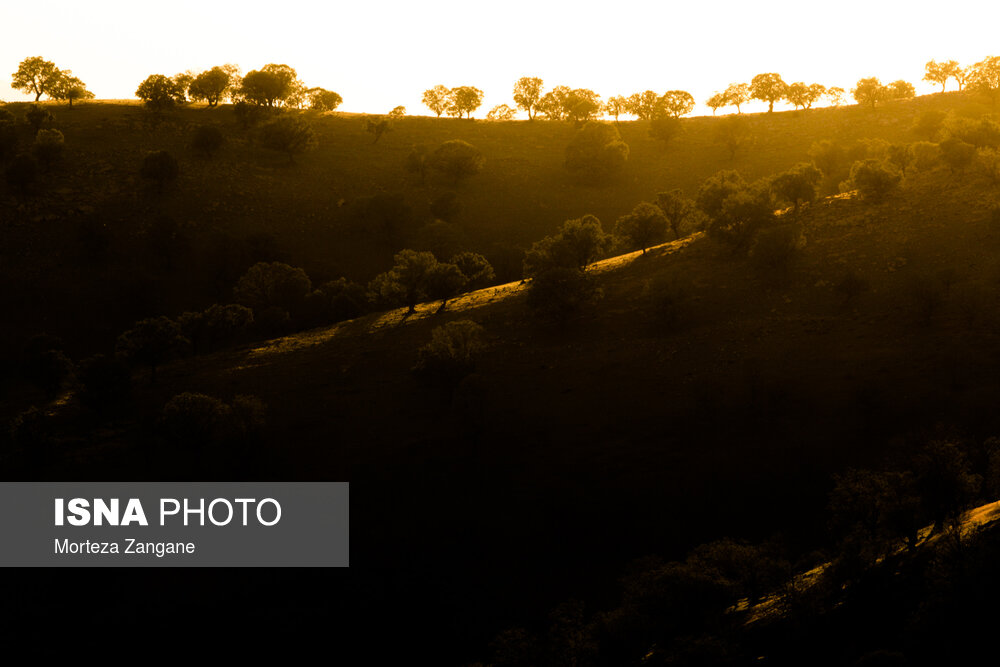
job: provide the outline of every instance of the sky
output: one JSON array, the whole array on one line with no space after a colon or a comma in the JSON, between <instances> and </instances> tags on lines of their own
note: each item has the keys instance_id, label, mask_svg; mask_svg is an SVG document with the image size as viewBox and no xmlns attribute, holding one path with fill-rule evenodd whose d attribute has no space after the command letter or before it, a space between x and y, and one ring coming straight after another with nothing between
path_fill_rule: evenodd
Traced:
<instances>
[{"instance_id":1,"label":"sky","mask_svg":"<svg viewBox=\"0 0 1000 667\"><path fill-rule=\"evenodd\" d=\"M45 3L3 2L0 14L0 99L8 101L31 99L9 87L9 77L25 57L39 55L81 78L99 99L131 99L138 84L150 74L201 71L227 62L239 65L244 73L272 62L293 66L304 83L340 92L343 111L384 113L401 104L412 114L430 114L420 103L422 91L435 85L474 85L486 93L478 118L499 103L513 104L510 91L519 76L541 76L547 89L560 85L592 89L604 97L642 91L688 90L700 104L694 113L709 113L701 103L714 92L763 72L777 72L786 80L850 88L862 77L877 76L884 82L903 79L915 84L918 94L933 92L938 88L921 81L927 60L956 60L964 66L1000 52L1000 4L983 0L953 0L949 2L858 0L818 3L801 0L646 2L511 0L502 3L461 0L301 1L261 2L257 0L150 3L133 0L49 0ZM749 104L743 111L762 110Z\"/></svg>"}]
</instances>

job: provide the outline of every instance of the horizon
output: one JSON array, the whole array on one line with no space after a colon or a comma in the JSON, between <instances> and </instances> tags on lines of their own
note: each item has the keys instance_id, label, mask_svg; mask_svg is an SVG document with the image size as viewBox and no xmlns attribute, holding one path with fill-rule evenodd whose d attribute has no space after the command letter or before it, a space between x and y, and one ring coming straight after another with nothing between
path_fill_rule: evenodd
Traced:
<instances>
[{"instance_id":1,"label":"horizon","mask_svg":"<svg viewBox=\"0 0 1000 667\"><path fill-rule=\"evenodd\" d=\"M343 97L342 112L382 114L401 104L409 115L434 115L420 102L423 91L441 83L448 87L471 85L485 91L484 102L474 115L482 118L494 105L513 104L511 90L520 76L540 76L547 91L559 85L592 89L604 99L644 91L688 90L696 99L695 115L712 115L704 100L734 82L748 82L756 73L777 72L788 84L797 81L842 87L848 94L860 78L875 76L885 83L900 79L913 83L918 95L940 91L940 86L922 81L926 61L956 60L965 67L990 55L992 21L980 21L959 33L940 34L939 20L906 14L902 4L875 8L856 0L842 4L840 13L826 18L822 34L798 26L819 21L819 12L804 13L786 0L760 3L751 8L735 2L670 10L658 9L653 18L627 31L617 30L603 5L588 3L573 16L551 3L539 8L521 0L488 18L452 0L440 0L417 7L393 0L379 14L396 18L391 24L366 18L363 6L347 6L313 14L352 26L349 35L337 34L329 52L325 51L326 20L314 20L303 26L305 2L287 2L280 17L259 2L239 6L239 16L229 3L198 4L184 0L170 16L156 16L157 30L149 30L149 12L117 0L107 0L82 7L58 0L45 15L33 16L30 7L12 7L1 31L0 64L7 79L0 98L7 102L30 101L33 97L10 88L10 76L24 58L38 55L81 78L99 100L133 100L136 87L150 74L196 73L224 63L236 63L244 74L272 62L291 65L305 84L336 91ZM950 13L977 12L975 3L964 0L950 6ZM669 36L669 27L708 26ZM492 27L488 32L476 31L474 24L484 17ZM765 109L766 104L754 101L744 107L748 113ZM709 20L724 13L731 18L724 26ZM844 35L851 30L855 46L845 47ZM685 67L663 68L660 63L683 62ZM775 109L792 108L783 101Z\"/></svg>"}]
</instances>

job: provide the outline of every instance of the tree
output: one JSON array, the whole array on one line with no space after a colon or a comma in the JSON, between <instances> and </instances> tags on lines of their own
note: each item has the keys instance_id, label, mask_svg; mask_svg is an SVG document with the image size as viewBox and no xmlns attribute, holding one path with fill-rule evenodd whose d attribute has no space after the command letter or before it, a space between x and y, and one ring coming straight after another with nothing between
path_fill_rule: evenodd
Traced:
<instances>
[{"instance_id":1,"label":"tree","mask_svg":"<svg viewBox=\"0 0 1000 667\"><path fill-rule=\"evenodd\" d=\"M466 277L456 265L451 263L437 262L431 270L427 278L428 282L427 290L428 296L432 299L441 299L441 304L436 312L443 312L449 299L454 297L463 292L467 283Z\"/></svg>"},{"instance_id":2,"label":"tree","mask_svg":"<svg viewBox=\"0 0 1000 667\"><path fill-rule=\"evenodd\" d=\"M432 253L405 249L394 255L394 266L389 271L375 277L369 285L369 289L375 301L387 305L406 305L408 314L414 313L417 304L428 299L432 287L431 278L439 263Z\"/></svg>"},{"instance_id":3,"label":"tree","mask_svg":"<svg viewBox=\"0 0 1000 667\"><path fill-rule=\"evenodd\" d=\"M215 397L195 392L185 392L174 396L164 405L160 418L159 425L163 432L172 443L185 449L198 451L225 437L233 419L231 407Z\"/></svg>"},{"instance_id":4,"label":"tree","mask_svg":"<svg viewBox=\"0 0 1000 667\"><path fill-rule=\"evenodd\" d=\"M964 68L957 67L953 75L958 85L959 91L962 91L969 79L970 74L972 70L972 66Z\"/></svg>"},{"instance_id":5,"label":"tree","mask_svg":"<svg viewBox=\"0 0 1000 667\"><path fill-rule=\"evenodd\" d=\"M193 101L204 100L210 108L218 105L228 95L234 84L230 72L220 66L216 66L195 76L188 87L188 93Z\"/></svg>"},{"instance_id":6,"label":"tree","mask_svg":"<svg viewBox=\"0 0 1000 667\"><path fill-rule=\"evenodd\" d=\"M912 84L903 80L897 80L887 85L886 96L889 100L900 99L909 99L915 97L915 89Z\"/></svg>"},{"instance_id":7,"label":"tree","mask_svg":"<svg viewBox=\"0 0 1000 667\"><path fill-rule=\"evenodd\" d=\"M48 110L37 104L32 104L24 116L27 123L32 127L33 133L37 134L45 124L50 124L54 121L54 117Z\"/></svg>"},{"instance_id":8,"label":"tree","mask_svg":"<svg viewBox=\"0 0 1000 667\"><path fill-rule=\"evenodd\" d=\"M967 74L967 85L969 89L981 93L990 98L992 104L995 108L1000 97L1000 56L991 56L971 66Z\"/></svg>"},{"instance_id":9,"label":"tree","mask_svg":"<svg viewBox=\"0 0 1000 667\"><path fill-rule=\"evenodd\" d=\"M754 241L759 231L774 221L774 207L771 201L769 189L755 185L730 194L723 200L720 213L711 220L708 231L711 237L729 246L735 251L747 252L751 250Z\"/></svg>"},{"instance_id":10,"label":"tree","mask_svg":"<svg viewBox=\"0 0 1000 667\"><path fill-rule=\"evenodd\" d=\"M513 120L516 112L512 108L505 104L500 104L491 109L487 115L487 120L494 121L509 121Z\"/></svg>"},{"instance_id":11,"label":"tree","mask_svg":"<svg viewBox=\"0 0 1000 667\"><path fill-rule=\"evenodd\" d=\"M833 106L839 106L843 104L846 91L840 87L831 87L826 90L825 95Z\"/></svg>"},{"instance_id":12,"label":"tree","mask_svg":"<svg viewBox=\"0 0 1000 667\"><path fill-rule=\"evenodd\" d=\"M214 125L200 125L195 128L192 134L190 146L193 150L207 157L210 157L225 144L225 137L219 127Z\"/></svg>"},{"instance_id":13,"label":"tree","mask_svg":"<svg viewBox=\"0 0 1000 667\"><path fill-rule=\"evenodd\" d=\"M913 165L916 170L921 171L926 171L931 169L939 163L941 153L939 145L931 142L922 141L911 144L909 148L910 152L913 157Z\"/></svg>"},{"instance_id":14,"label":"tree","mask_svg":"<svg viewBox=\"0 0 1000 667\"><path fill-rule=\"evenodd\" d=\"M296 71L287 65L270 63L259 70L253 70L245 75L238 90L238 95L245 101L251 104L271 108L284 104L286 106L298 106L304 96L305 90L298 78Z\"/></svg>"},{"instance_id":15,"label":"tree","mask_svg":"<svg viewBox=\"0 0 1000 667\"><path fill-rule=\"evenodd\" d=\"M471 176L480 172L485 162L485 159L479 149L462 140L450 140L441 144L431 155L429 161L429 166L451 179L453 183L457 185L461 179Z\"/></svg>"},{"instance_id":16,"label":"tree","mask_svg":"<svg viewBox=\"0 0 1000 667\"><path fill-rule=\"evenodd\" d=\"M801 108L809 109L816 102L827 92L825 87L820 84L816 83L808 85L802 82L796 82L788 85L786 93L786 97L793 105L796 109Z\"/></svg>"},{"instance_id":17,"label":"tree","mask_svg":"<svg viewBox=\"0 0 1000 667\"><path fill-rule=\"evenodd\" d=\"M336 92L317 87L309 89L307 93L309 100L310 108L319 111L334 111L343 101L342 97Z\"/></svg>"},{"instance_id":18,"label":"tree","mask_svg":"<svg viewBox=\"0 0 1000 667\"><path fill-rule=\"evenodd\" d=\"M672 90L665 93L660 99L658 107L671 117L678 118L688 114L694 109L695 101L692 95L686 91L678 90Z\"/></svg>"},{"instance_id":19,"label":"tree","mask_svg":"<svg viewBox=\"0 0 1000 667\"><path fill-rule=\"evenodd\" d=\"M384 134L392 130L392 119L388 117L381 118L377 117L369 117L365 116L364 120L366 132L373 135L373 144L377 143Z\"/></svg>"},{"instance_id":20,"label":"tree","mask_svg":"<svg viewBox=\"0 0 1000 667\"><path fill-rule=\"evenodd\" d=\"M280 262L257 262L238 280L234 293L237 303L253 309L256 318L269 309L278 309L288 314L297 313L312 289L311 281L303 269Z\"/></svg>"},{"instance_id":21,"label":"tree","mask_svg":"<svg viewBox=\"0 0 1000 667\"><path fill-rule=\"evenodd\" d=\"M961 172L965 170L972 162L975 158L976 152L976 148L971 144L967 143L956 137L950 137L939 143L941 158L949 167L952 173Z\"/></svg>"},{"instance_id":22,"label":"tree","mask_svg":"<svg viewBox=\"0 0 1000 667\"><path fill-rule=\"evenodd\" d=\"M887 156L888 162L900 170L900 174L904 177L906 176L906 169L914 162L914 155L909 145L905 144L892 144L889 148Z\"/></svg>"},{"instance_id":23,"label":"tree","mask_svg":"<svg viewBox=\"0 0 1000 667\"><path fill-rule=\"evenodd\" d=\"M62 155L65 143L63 134L59 130L53 129L42 129L37 133L33 147L33 153L40 163L47 169L51 167Z\"/></svg>"},{"instance_id":24,"label":"tree","mask_svg":"<svg viewBox=\"0 0 1000 667\"><path fill-rule=\"evenodd\" d=\"M449 262L455 265L462 273L466 281L465 289L476 290L492 285L496 277L492 265L480 254L472 252L462 252L452 257Z\"/></svg>"},{"instance_id":25,"label":"tree","mask_svg":"<svg viewBox=\"0 0 1000 667\"><path fill-rule=\"evenodd\" d=\"M442 85L438 85L433 88L424 91L422 99L423 104L436 114L438 118L449 108L450 93L449 89Z\"/></svg>"},{"instance_id":26,"label":"tree","mask_svg":"<svg viewBox=\"0 0 1000 667\"><path fill-rule=\"evenodd\" d=\"M791 169L774 177L771 182L771 189L777 200L792 203L795 212L799 211L801 202L810 203L817 197L817 187L822 177L820 170L812 164L804 163L797 165Z\"/></svg>"},{"instance_id":27,"label":"tree","mask_svg":"<svg viewBox=\"0 0 1000 667\"><path fill-rule=\"evenodd\" d=\"M751 97L750 85L746 83L732 83L726 89L723 94L728 105L736 106L738 113L741 113L740 107L744 103L750 101Z\"/></svg>"},{"instance_id":28,"label":"tree","mask_svg":"<svg viewBox=\"0 0 1000 667\"><path fill-rule=\"evenodd\" d=\"M768 112L772 112L775 101L783 99L786 95L787 89L787 85L777 73L763 73L754 76L750 83L749 90L751 99L755 99L768 102L769 105Z\"/></svg>"},{"instance_id":29,"label":"tree","mask_svg":"<svg viewBox=\"0 0 1000 667\"><path fill-rule=\"evenodd\" d=\"M480 107L482 103L484 95L483 91L471 86L461 86L452 89L449 93L448 104L447 108L449 115L455 116L461 118L463 114L471 120L471 113Z\"/></svg>"},{"instance_id":30,"label":"tree","mask_svg":"<svg viewBox=\"0 0 1000 667\"><path fill-rule=\"evenodd\" d=\"M179 167L176 159L168 151L157 151L146 154L140 169L140 177L153 182L158 192L162 192L166 184L175 180L179 173Z\"/></svg>"},{"instance_id":31,"label":"tree","mask_svg":"<svg viewBox=\"0 0 1000 667\"><path fill-rule=\"evenodd\" d=\"M728 116L717 120L713 134L715 141L723 145L728 149L731 160L735 159L736 153L744 146L752 142L753 134L750 122L743 116Z\"/></svg>"},{"instance_id":32,"label":"tree","mask_svg":"<svg viewBox=\"0 0 1000 667\"><path fill-rule=\"evenodd\" d=\"M708 178L700 187L695 201L698 208L704 212L710 218L715 219L721 215L725 200L731 195L746 189L748 184L737 171L729 170L723 170Z\"/></svg>"},{"instance_id":33,"label":"tree","mask_svg":"<svg viewBox=\"0 0 1000 667\"><path fill-rule=\"evenodd\" d=\"M50 94L51 89L58 83L62 74L53 62L45 60L39 56L27 58L20 63L17 71L12 74L12 88L19 90L26 93L35 95L34 101L38 102L42 94Z\"/></svg>"},{"instance_id":34,"label":"tree","mask_svg":"<svg viewBox=\"0 0 1000 667\"><path fill-rule=\"evenodd\" d=\"M539 272L532 277L526 301L529 308L543 318L562 324L588 304L601 296L601 291L592 275L576 268L552 267Z\"/></svg>"},{"instance_id":35,"label":"tree","mask_svg":"<svg viewBox=\"0 0 1000 667\"><path fill-rule=\"evenodd\" d=\"M656 116L661 104L661 96L657 95L654 91L648 90L641 93L635 93L628 98L628 102L629 106L628 111L642 120L649 120Z\"/></svg>"},{"instance_id":36,"label":"tree","mask_svg":"<svg viewBox=\"0 0 1000 667\"><path fill-rule=\"evenodd\" d=\"M70 108L75 100L92 99L95 97L94 93L88 90L82 80L72 75L69 69L61 72L58 78L52 85L48 93L54 99L68 102Z\"/></svg>"},{"instance_id":37,"label":"tree","mask_svg":"<svg viewBox=\"0 0 1000 667\"><path fill-rule=\"evenodd\" d=\"M178 323L166 317L160 316L139 321L133 327L119 336L116 345L116 353L124 358L140 362L150 367L151 381L155 383L157 367L177 355L189 345L189 341L183 337Z\"/></svg>"},{"instance_id":38,"label":"tree","mask_svg":"<svg viewBox=\"0 0 1000 667\"><path fill-rule=\"evenodd\" d=\"M695 208L695 202L683 196L683 191L678 188L667 192L657 193L657 205L665 217L676 239L680 239L680 230L683 223L693 212Z\"/></svg>"},{"instance_id":39,"label":"tree","mask_svg":"<svg viewBox=\"0 0 1000 667\"><path fill-rule=\"evenodd\" d=\"M656 205L646 202L641 202L628 214L619 218L616 222L613 234L622 239L633 249L639 248L644 256L648 247L664 240L666 235L667 225L667 220L663 213Z\"/></svg>"},{"instance_id":40,"label":"tree","mask_svg":"<svg viewBox=\"0 0 1000 667\"><path fill-rule=\"evenodd\" d=\"M604 184L612 180L620 174L626 164L629 154L629 147L621 138L617 130L613 125L591 121L578 130L565 152L565 167L578 182L591 185Z\"/></svg>"},{"instance_id":41,"label":"tree","mask_svg":"<svg viewBox=\"0 0 1000 667\"><path fill-rule=\"evenodd\" d=\"M386 114L387 118L393 121L401 119L406 117L407 113L406 107L402 105L398 105L392 109Z\"/></svg>"},{"instance_id":42,"label":"tree","mask_svg":"<svg viewBox=\"0 0 1000 667\"><path fill-rule=\"evenodd\" d=\"M966 455L955 442L935 441L927 444L915 460L916 487L925 515L935 523L935 531L942 529L949 522L956 521L963 511L967 509L976 498L982 483L982 477L972 472Z\"/></svg>"},{"instance_id":43,"label":"tree","mask_svg":"<svg viewBox=\"0 0 1000 667\"><path fill-rule=\"evenodd\" d=\"M185 93L179 84L171 78L161 74L155 74L149 76L140 84L135 93L138 98L144 101L146 107L154 111L163 111L183 102L186 98Z\"/></svg>"},{"instance_id":44,"label":"tree","mask_svg":"<svg viewBox=\"0 0 1000 667\"><path fill-rule=\"evenodd\" d=\"M294 163L294 156L301 153L315 149L318 144L315 133L309 123L304 119L296 115L280 115L265 124L260 129L260 143L266 148L288 154L289 163Z\"/></svg>"},{"instance_id":45,"label":"tree","mask_svg":"<svg viewBox=\"0 0 1000 667\"><path fill-rule=\"evenodd\" d=\"M947 116L945 112L938 110L927 110L920 113L915 121L911 131L918 136L927 141L933 141L940 131Z\"/></svg>"},{"instance_id":46,"label":"tree","mask_svg":"<svg viewBox=\"0 0 1000 667\"><path fill-rule=\"evenodd\" d=\"M533 120L536 114L536 108L538 103L542 96L543 79L535 77L522 77L515 83L513 91L513 100L519 108L523 109L527 112L529 120Z\"/></svg>"},{"instance_id":47,"label":"tree","mask_svg":"<svg viewBox=\"0 0 1000 667\"><path fill-rule=\"evenodd\" d=\"M608 115L612 116L617 124L619 120L619 116L626 113L629 113L629 103L627 98L619 95L609 98L605 105L604 110Z\"/></svg>"},{"instance_id":48,"label":"tree","mask_svg":"<svg viewBox=\"0 0 1000 667\"><path fill-rule=\"evenodd\" d=\"M419 176L420 183L426 183L426 176L430 161L430 152L427 146L421 145L414 145L405 160L404 167L407 172Z\"/></svg>"},{"instance_id":49,"label":"tree","mask_svg":"<svg viewBox=\"0 0 1000 667\"><path fill-rule=\"evenodd\" d=\"M82 406L87 409L102 415L112 414L127 404L131 397L132 387L131 372L123 361L115 357L99 354L82 361L77 368L76 377L78 386L77 395Z\"/></svg>"},{"instance_id":50,"label":"tree","mask_svg":"<svg viewBox=\"0 0 1000 667\"><path fill-rule=\"evenodd\" d=\"M849 185L857 189L861 199L878 202L885 198L899 183L900 175L893 172L886 168L879 160L867 159L862 161L855 162L851 167Z\"/></svg>"},{"instance_id":51,"label":"tree","mask_svg":"<svg viewBox=\"0 0 1000 667\"><path fill-rule=\"evenodd\" d=\"M478 324L470 320L456 320L432 329L430 342L419 349L417 363L413 369L415 373L447 383L450 388L458 383L461 379L475 371L476 363L487 347L484 329Z\"/></svg>"},{"instance_id":52,"label":"tree","mask_svg":"<svg viewBox=\"0 0 1000 667\"><path fill-rule=\"evenodd\" d=\"M564 98L562 103L566 118L578 125L595 118L600 114L603 108L600 97L597 93L588 89L573 89Z\"/></svg>"},{"instance_id":53,"label":"tree","mask_svg":"<svg viewBox=\"0 0 1000 667\"><path fill-rule=\"evenodd\" d=\"M583 270L593 261L603 254L610 245L611 237L604 233L599 219L592 215L586 215L580 218L565 221L556 235L546 237L535 243L525 256L524 263L524 277L531 277L544 270L557 267Z\"/></svg>"},{"instance_id":54,"label":"tree","mask_svg":"<svg viewBox=\"0 0 1000 667\"><path fill-rule=\"evenodd\" d=\"M941 86L944 93L948 79L952 78L960 68L957 62L953 60L939 63L933 59L925 64L925 73L922 80L942 85Z\"/></svg>"},{"instance_id":55,"label":"tree","mask_svg":"<svg viewBox=\"0 0 1000 667\"><path fill-rule=\"evenodd\" d=\"M727 106L729 103L724 92L716 92L706 100L706 106L712 109L713 117L716 113L717 109Z\"/></svg>"},{"instance_id":56,"label":"tree","mask_svg":"<svg viewBox=\"0 0 1000 667\"><path fill-rule=\"evenodd\" d=\"M660 141L666 145L676 137L683 129L680 118L673 116L658 116L650 121L649 129L649 133L651 137Z\"/></svg>"},{"instance_id":57,"label":"tree","mask_svg":"<svg viewBox=\"0 0 1000 667\"><path fill-rule=\"evenodd\" d=\"M877 77L870 77L860 79L852 90L852 95L859 105L869 105L874 109L879 102L885 101L888 97L888 88L881 83Z\"/></svg>"}]
</instances>

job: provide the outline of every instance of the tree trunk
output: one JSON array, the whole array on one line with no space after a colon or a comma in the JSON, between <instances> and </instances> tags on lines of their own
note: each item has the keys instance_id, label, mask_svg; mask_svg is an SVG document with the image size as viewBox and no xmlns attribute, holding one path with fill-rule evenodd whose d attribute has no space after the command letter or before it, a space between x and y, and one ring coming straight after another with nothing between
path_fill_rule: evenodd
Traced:
<instances>
[{"instance_id":1,"label":"tree trunk","mask_svg":"<svg viewBox=\"0 0 1000 667\"><path fill-rule=\"evenodd\" d=\"M770 101L769 102L769 108L768 112L770 113L773 112L773 107L774 101L772 100Z\"/></svg>"},{"instance_id":2,"label":"tree trunk","mask_svg":"<svg viewBox=\"0 0 1000 667\"><path fill-rule=\"evenodd\" d=\"M35 102L37 103L39 100L42 93L42 92L38 91L40 92L36 92Z\"/></svg>"},{"instance_id":3,"label":"tree trunk","mask_svg":"<svg viewBox=\"0 0 1000 667\"><path fill-rule=\"evenodd\" d=\"M447 304L448 299L442 299L441 304L437 310L436 309L436 313L440 313L444 311Z\"/></svg>"}]
</instances>

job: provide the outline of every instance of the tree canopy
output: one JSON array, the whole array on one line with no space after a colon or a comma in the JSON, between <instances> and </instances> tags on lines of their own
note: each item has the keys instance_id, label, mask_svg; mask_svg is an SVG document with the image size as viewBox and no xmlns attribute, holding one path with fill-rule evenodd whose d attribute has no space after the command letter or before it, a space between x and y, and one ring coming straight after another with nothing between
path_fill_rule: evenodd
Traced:
<instances>
[{"instance_id":1,"label":"tree canopy","mask_svg":"<svg viewBox=\"0 0 1000 667\"><path fill-rule=\"evenodd\" d=\"M784 98L787 93L787 85L778 73L763 73L754 76L750 83L749 90L751 98L767 102L769 106L768 112L773 112L773 106L775 102Z\"/></svg>"},{"instance_id":2,"label":"tree canopy","mask_svg":"<svg viewBox=\"0 0 1000 667\"><path fill-rule=\"evenodd\" d=\"M942 87L941 92L945 92L947 80L955 76L960 67L956 61L951 60L939 63L933 59L925 64L925 72L923 80L933 83L940 84Z\"/></svg>"},{"instance_id":3,"label":"tree canopy","mask_svg":"<svg viewBox=\"0 0 1000 667\"><path fill-rule=\"evenodd\" d=\"M437 85L430 89L424 91L422 99L423 104L436 114L439 118L448 108L449 104L450 92L448 88L442 85Z\"/></svg>"},{"instance_id":4,"label":"tree canopy","mask_svg":"<svg viewBox=\"0 0 1000 667\"><path fill-rule=\"evenodd\" d=\"M481 106L484 96L483 91L472 86L460 86L450 90L449 93L447 110L450 115L461 118L464 114L466 118L471 118L471 114Z\"/></svg>"},{"instance_id":5,"label":"tree canopy","mask_svg":"<svg viewBox=\"0 0 1000 667\"><path fill-rule=\"evenodd\" d=\"M20 63L17 71L12 74L12 87L23 92L35 95L36 103L43 94L50 94L51 90L63 75L53 62L45 60L40 56L26 58Z\"/></svg>"},{"instance_id":6,"label":"tree canopy","mask_svg":"<svg viewBox=\"0 0 1000 667\"><path fill-rule=\"evenodd\" d=\"M542 96L543 79L536 77L522 77L515 83L513 91L513 100L517 106L527 112L529 120L533 120L536 113L536 107Z\"/></svg>"}]
</instances>

